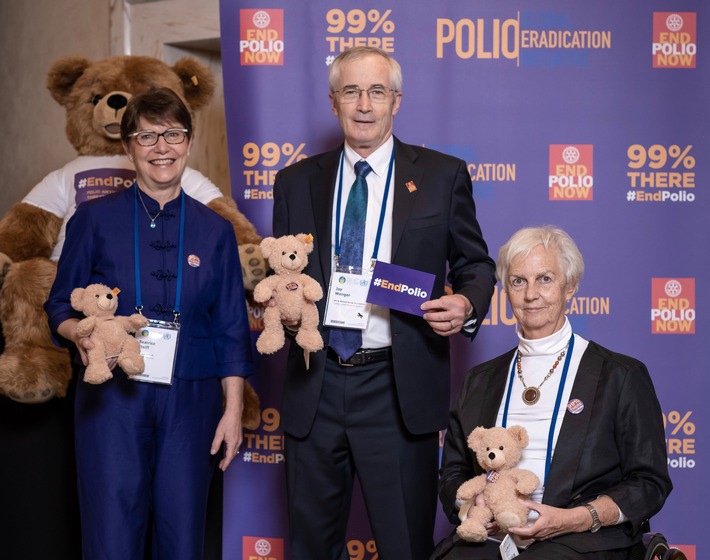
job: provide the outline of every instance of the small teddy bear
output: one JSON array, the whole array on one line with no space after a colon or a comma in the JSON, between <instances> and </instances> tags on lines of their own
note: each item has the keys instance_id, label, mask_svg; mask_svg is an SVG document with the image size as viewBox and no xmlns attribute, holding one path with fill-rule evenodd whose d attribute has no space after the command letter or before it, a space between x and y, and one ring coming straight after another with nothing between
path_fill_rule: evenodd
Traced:
<instances>
[{"instance_id":1,"label":"small teddy bear","mask_svg":"<svg viewBox=\"0 0 710 560\"><path fill-rule=\"evenodd\" d=\"M144 360L140 353L140 345L137 339L130 334L147 325L147 319L138 313L128 317L115 315L118 304L118 288L111 289L101 284L92 284L85 288L77 288L72 291L70 301L73 308L87 316L77 326L77 335L81 337L89 337L95 346L87 352L89 365L85 369L84 381L93 384L100 384L113 377L107 363L107 358L117 358L118 364L126 374L130 376L142 373L145 367Z\"/></svg>"},{"instance_id":2,"label":"small teddy bear","mask_svg":"<svg viewBox=\"0 0 710 560\"><path fill-rule=\"evenodd\" d=\"M269 276L258 283L254 290L254 300L261 303L269 301L273 296L277 306L266 306L264 313L264 329L257 340L256 345L258 351L263 354L271 354L284 347L285 339L282 317L294 321L301 321L295 340L297 344L307 351L314 352L322 349L324 344L318 329L319 315L315 302L323 297L322 288L316 281L301 271L308 265L308 255L313 249L313 235L301 233L297 235L288 235L277 238L269 237L263 239L260 245L262 254L276 274Z\"/></svg>"},{"instance_id":3,"label":"small teddy bear","mask_svg":"<svg viewBox=\"0 0 710 560\"><path fill-rule=\"evenodd\" d=\"M495 519L501 530L505 532L512 527L525 527L530 509L519 502L518 498L529 496L539 486L539 478L530 470L515 468L521 458L523 450L529 443L527 431L522 426L512 426L508 429L500 427L488 428L478 427L473 430L468 439L468 445L475 454L478 464L487 472L471 479L461 485L457 492L456 499L471 503L466 519L457 528L458 535L466 541L481 542L488 538L486 524ZM486 506L473 505L475 499L481 493L485 499Z\"/></svg>"}]
</instances>

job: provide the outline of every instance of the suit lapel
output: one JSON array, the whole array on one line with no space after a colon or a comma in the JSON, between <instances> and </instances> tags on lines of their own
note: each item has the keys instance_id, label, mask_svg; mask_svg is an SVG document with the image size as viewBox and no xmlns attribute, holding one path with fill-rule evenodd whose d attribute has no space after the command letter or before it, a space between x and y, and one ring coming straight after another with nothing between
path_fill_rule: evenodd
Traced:
<instances>
[{"instance_id":1,"label":"suit lapel","mask_svg":"<svg viewBox=\"0 0 710 560\"><path fill-rule=\"evenodd\" d=\"M583 410L580 414L565 413L563 422L561 427L547 480L554 481L546 486L543 497L543 503L563 508L580 497L572 495L575 485L576 475L590 428L590 423L593 413L597 388L604 360L595 352L589 352L594 343L590 343L582 358L572 390L570 399L579 399L585 405Z\"/></svg>"},{"instance_id":2,"label":"suit lapel","mask_svg":"<svg viewBox=\"0 0 710 560\"><path fill-rule=\"evenodd\" d=\"M417 189L411 192L407 187L407 183L412 183L421 189L424 170L416 165L417 153L407 145L402 143L395 136L395 167L394 180L392 186L393 192L392 241L392 261L395 262L397 249L402 237L404 229L418 195Z\"/></svg>"}]
</instances>

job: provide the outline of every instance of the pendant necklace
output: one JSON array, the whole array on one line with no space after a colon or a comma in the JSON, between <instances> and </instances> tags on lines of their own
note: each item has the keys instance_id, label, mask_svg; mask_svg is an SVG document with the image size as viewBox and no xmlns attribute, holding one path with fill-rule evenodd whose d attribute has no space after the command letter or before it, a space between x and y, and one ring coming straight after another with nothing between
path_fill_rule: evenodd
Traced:
<instances>
[{"instance_id":1,"label":"pendant necklace","mask_svg":"<svg viewBox=\"0 0 710 560\"><path fill-rule=\"evenodd\" d=\"M150 220L151 221L150 226L151 230L156 228L155 220L159 217L162 212L161 208L156 215L152 216L150 215L140 193L140 189L137 189L139 198L144 209Z\"/></svg>"},{"instance_id":2,"label":"pendant necklace","mask_svg":"<svg viewBox=\"0 0 710 560\"><path fill-rule=\"evenodd\" d=\"M521 363L522 357L519 351L517 355L516 365L518 377L523 385L524 389L522 393L522 399L525 404L531 406L535 404L539 401L541 393L540 388L553 374L556 368L562 359L566 354L567 349L569 346L569 341L568 343L559 355L551 368L538 387L528 387L525 383L522 372L522 367Z\"/></svg>"}]
</instances>

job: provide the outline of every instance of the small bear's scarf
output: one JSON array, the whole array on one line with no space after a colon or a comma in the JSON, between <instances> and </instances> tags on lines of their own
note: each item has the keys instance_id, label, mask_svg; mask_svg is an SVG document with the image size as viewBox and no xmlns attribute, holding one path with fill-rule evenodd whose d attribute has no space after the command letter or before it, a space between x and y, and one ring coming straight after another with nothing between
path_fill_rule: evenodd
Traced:
<instances>
[{"instance_id":1,"label":"small bear's scarf","mask_svg":"<svg viewBox=\"0 0 710 560\"><path fill-rule=\"evenodd\" d=\"M499 475L497 471L493 470L489 471L487 471L486 478L488 483L494 483L498 481Z\"/></svg>"}]
</instances>

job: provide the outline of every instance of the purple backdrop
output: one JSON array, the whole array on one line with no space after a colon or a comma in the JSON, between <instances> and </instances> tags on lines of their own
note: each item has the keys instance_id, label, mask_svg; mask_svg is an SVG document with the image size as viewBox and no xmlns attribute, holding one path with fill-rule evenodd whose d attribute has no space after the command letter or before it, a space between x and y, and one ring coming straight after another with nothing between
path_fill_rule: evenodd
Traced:
<instances>
[{"instance_id":1,"label":"purple backdrop","mask_svg":"<svg viewBox=\"0 0 710 560\"><path fill-rule=\"evenodd\" d=\"M651 523L693 560L710 553L710 547L700 539L699 475L707 456L707 413L700 406L709 393L706 374L701 373L701 343L707 339L707 297L696 286L708 285L710 266L706 253L710 207L707 194L708 122L708 56L695 47L706 34L707 3L692 0L622 2L607 0L586 3L551 0L510 1L394 0L377 2L312 0L308 2L221 0L221 32L232 190L236 201L264 236L271 234L272 189L274 173L295 160L336 147L342 138L327 97L327 70L332 57L355 44L375 44L394 54L403 67L404 97L394 131L406 143L420 144L461 157L469 163L480 222L494 259L500 246L519 227L549 223L559 225L573 235L585 257L587 272L568 312L578 334L646 362L652 374L666 419L670 469L675 488L663 511ZM240 462L228 471L225 484L224 558L289 560L279 408L284 354L257 358L260 374L253 380L264 406L263 426L247 435ZM456 339L452 348L454 392L468 368L515 346L515 323L504 293L498 289L483 328L473 346ZM376 553L361 501L355 500L348 541L352 559L374 560ZM253 338L261 326L261 309L252 308ZM437 538L452 529L442 515L437 526Z\"/></svg>"}]
</instances>

